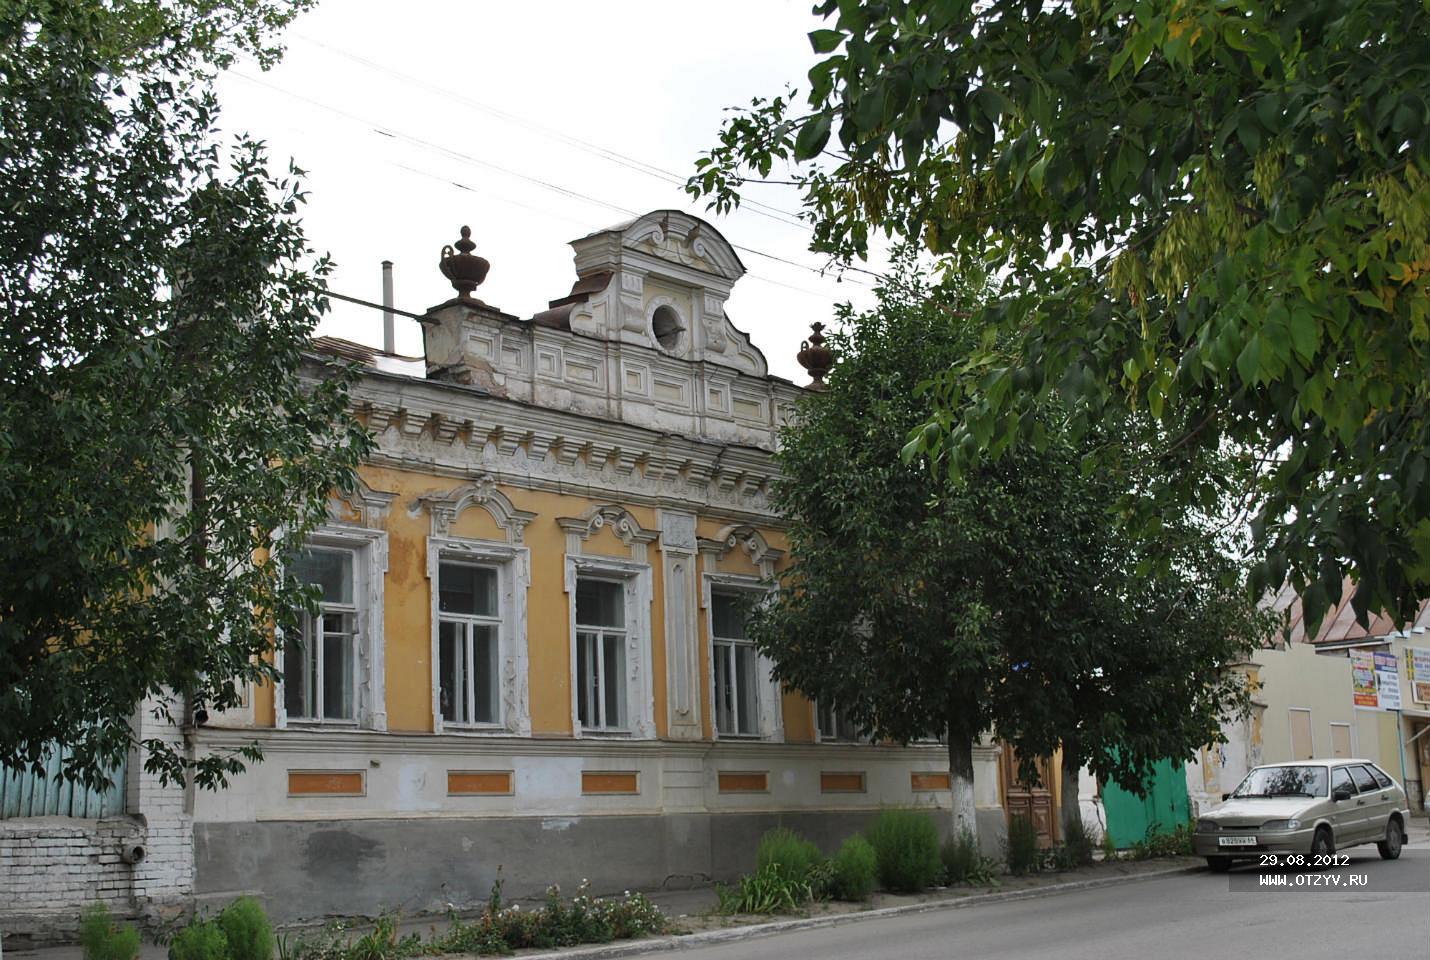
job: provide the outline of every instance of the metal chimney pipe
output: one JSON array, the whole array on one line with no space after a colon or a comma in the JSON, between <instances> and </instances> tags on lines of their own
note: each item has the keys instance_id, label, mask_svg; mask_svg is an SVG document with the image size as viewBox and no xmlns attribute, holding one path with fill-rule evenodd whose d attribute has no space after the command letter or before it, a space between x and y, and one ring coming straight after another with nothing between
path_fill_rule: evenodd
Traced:
<instances>
[{"instance_id":1,"label":"metal chimney pipe","mask_svg":"<svg viewBox=\"0 0 1430 960\"><path fill-rule=\"evenodd\" d=\"M386 354L395 354L395 316L393 312L394 300L393 273L393 262L385 259L382 263L382 301L384 309L383 318L383 349Z\"/></svg>"}]
</instances>

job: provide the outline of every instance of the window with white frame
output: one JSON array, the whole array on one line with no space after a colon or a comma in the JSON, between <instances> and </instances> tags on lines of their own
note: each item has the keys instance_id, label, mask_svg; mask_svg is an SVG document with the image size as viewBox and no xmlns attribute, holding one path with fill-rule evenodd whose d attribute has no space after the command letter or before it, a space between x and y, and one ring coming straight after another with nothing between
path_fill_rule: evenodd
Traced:
<instances>
[{"instance_id":1,"label":"window with white frame","mask_svg":"<svg viewBox=\"0 0 1430 960\"><path fill-rule=\"evenodd\" d=\"M761 672L757 650L745 631L745 623L750 597L749 592L711 590L711 619L716 727L721 736L757 736L761 734L760 711Z\"/></svg>"},{"instance_id":2,"label":"window with white frame","mask_svg":"<svg viewBox=\"0 0 1430 960\"><path fill-rule=\"evenodd\" d=\"M624 731L629 727L625 656L627 629L625 606L625 585L620 581L581 576L576 579L576 609L577 713L582 729Z\"/></svg>"},{"instance_id":3,"label":"window with white frame","mask_svg":"<svg viewBox=\"0 0 1430 960\"><path fill-rule=\"evenodd\" d=\"M308 721L355 722L359 719L358 706L361 595L358 586L359 557L353 549L312 545L300 552L294 566L298 579L319 589L318 613L303 612L299 634L286 639L283 659L285 712L289 719Z\"/></svg>"},{"instance_id":4,"label":"window with white frame","mask_svg":"<svg viewBox=\"0 0 1430 960\"><path fill-rule=\"evenodd\" d=\"M821 702L816 705L818 738L822 742L857 742L862 740L861 732L846 712L833 704Z\"/></svg>"},{"instance_id":5,"label":"window with white frame","mask_svg":"<svg viewBox=\"0 0 1430 960\"><path fill-rule=\"evenodd\" d=\"M499 570L494 566L444 560L438 565L438 659L440 712L444 723L456 725L497 724L501 722L499 677L501 624Z\"/></svg>"}]
</instances>

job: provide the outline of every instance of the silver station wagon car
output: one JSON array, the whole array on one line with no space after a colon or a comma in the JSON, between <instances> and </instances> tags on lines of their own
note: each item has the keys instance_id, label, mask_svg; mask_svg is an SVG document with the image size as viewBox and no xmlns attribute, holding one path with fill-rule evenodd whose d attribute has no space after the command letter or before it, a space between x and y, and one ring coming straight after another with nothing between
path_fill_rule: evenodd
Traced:
<instances>
[{"instance_id":1,"label":"silver station wagon car","mask_svg":"<svg viewBox=\"0 0 1430 960\"><path fill-rule=\"evenodd\" d=\"M1265 853L1308 855L1308 865L1326 865L1329 857L1341 848L1375 842L1383 859L1399 858L1409 812L1404 790L1372 761L1339 758L1333 761L1304 761L1260 766L1251 770L1234 792L1224 796L1225 802L1198 819L1194 836L1194 853L1206 857L1212 871L1227 871L1235 859L1253 858Z\"/></svg>"}]
</instances>

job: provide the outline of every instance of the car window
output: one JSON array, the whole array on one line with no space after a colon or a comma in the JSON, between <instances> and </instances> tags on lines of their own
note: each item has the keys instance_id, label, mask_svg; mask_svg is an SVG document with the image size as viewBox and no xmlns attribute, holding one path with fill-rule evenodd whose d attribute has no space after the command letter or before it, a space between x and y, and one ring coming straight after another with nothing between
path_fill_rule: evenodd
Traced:
<instances>
[{"instance_id":1,"label":"car window","mask_svg":"<svg viewBox=\"0 0 1430 960\"><path fill-rule=\"evenodd\" d=\"M1327 770L1325 766L1313 765L1281 765L1254 768L1231 795L1236 798L1260 798L1288 796L1326 797Z\"/></svg>"},{"instance_id":2,"label":"car window","mask_svg":"<svg viewBox=\"0 0 1430 960\"><path fill-rule=\"evenodd\" d=\"M1377 767L1372 766L1368 768L1375 779L1380 788L1390 788L1393 784L1393 780Z\"/></svg>"},{"instance_id":3,"label":"car window","mask_svg":"<svg viewBox=\"0 0 1430 960\"><path fill-rule=\"evenodd\" d=\"M1375 779L1364 766L1357 765L1349 768L1352 777L1361 792L1369 792L1378 789Z\"/></svg>"},{"instance_id":4,"label":"car window","mask_svg":"<svg viewBox=\"0 0 1430 960\"><path fill-rule=\"evenodd\" d=\"M1331 777L1331 786L1332 792L1342 788L1347 788L1353 795L1357 792L1347 768L1339 767L1332 770Z\"/></svg>"}]
</instances>

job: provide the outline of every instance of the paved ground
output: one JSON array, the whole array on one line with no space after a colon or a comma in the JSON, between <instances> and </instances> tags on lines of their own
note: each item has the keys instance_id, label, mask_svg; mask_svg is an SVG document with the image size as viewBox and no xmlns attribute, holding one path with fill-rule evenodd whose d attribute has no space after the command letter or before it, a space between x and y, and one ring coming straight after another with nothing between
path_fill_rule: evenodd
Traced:
<instances>
[{"instance_id":1,"label":"paved ground","mask_svg":"<svg viewBox=\"0 0 1430 960\"><path fill-rule=\"evenodd\" d=\"M1345 960L1346 956L1419 957L1430 955L1430 825L1416 817L1409 830L1411 842L1398 862L1381 862L1373 846L1350 850L1351 864L1328 875L1365 877L1365 888L1283 890L1258 887L1255 869L1239 868L1229 877L1199 872L1014 901L855 922L704 947L686 943L678 955L715 960L791 960L805 957L838 960L894 956L908 960L974 958L1033 960L1055 955L1061 960L1140 960L1145 957L1174 958L1241 957ZM709 888L651 894L671 917L704 912L714 906L714 892ZM29 951L5 950L6 960L81 960L78 947L54 947ZM140 960L165 960L165 948L146 943ZM434 924L431 920L404 923L404 932L428 932Z\"/></svg>"},{"instance_id":2,"label":"paved ground","mask_svg":"<svg viewBox=\"0 0 1430 960\"><path fill-rule=\"evenodd\" d=\"M1353 862L1334 873L1366 876L1367 890L1267 890L1254 888L1254 870L1241 869L1235 883L1253 888L1232 890L1232 879L1204 872L1040 898L855 923L685 951L679 955L696 960L787 960L806 957L834 960L893 957L909 960L968 958L1090 960L1140 960L1147 957L1176 958L1239 957L1345 960L1347 956L1424 957L1430 949L1430 843L1422 838L1395 862L1381 862L1373 847L1348 851ZM1386 892L1388 888L1418 887L1420 892Z\"/></svg>"}]
</instances>

